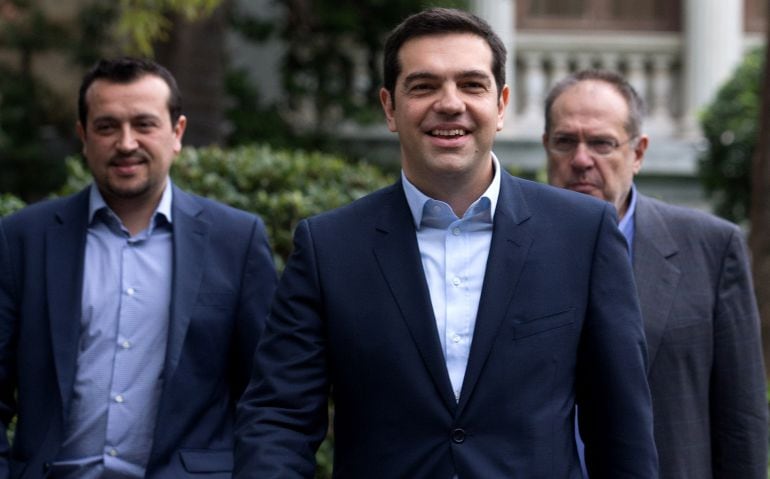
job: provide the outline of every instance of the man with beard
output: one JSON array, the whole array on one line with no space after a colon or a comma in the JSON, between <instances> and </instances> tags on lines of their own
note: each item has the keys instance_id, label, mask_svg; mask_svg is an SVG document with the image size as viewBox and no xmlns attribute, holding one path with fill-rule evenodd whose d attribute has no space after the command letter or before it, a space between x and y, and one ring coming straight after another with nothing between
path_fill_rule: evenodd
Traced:
<instances>
[{"instance_id":1,"label":"man with beard","mask_svg":"<svg viewBox=\"0 0 770 479\"><path fill-rule=\"evenodd\" d=\"M251 357L263 324L276 279L263 222L258 217L187 193L171 185L169 168L180 150L186 123L176 82L164 67L149 61L125 58L100 62L84 77L79 93L77 130L94 183L73 196L33 205L0 222L0 477L109 478L137 478L230 477L232 462L234 407L250 376ZM15 413L18 419L12 447L6 440L6 430Z\"/></svg>"}]
</instances>

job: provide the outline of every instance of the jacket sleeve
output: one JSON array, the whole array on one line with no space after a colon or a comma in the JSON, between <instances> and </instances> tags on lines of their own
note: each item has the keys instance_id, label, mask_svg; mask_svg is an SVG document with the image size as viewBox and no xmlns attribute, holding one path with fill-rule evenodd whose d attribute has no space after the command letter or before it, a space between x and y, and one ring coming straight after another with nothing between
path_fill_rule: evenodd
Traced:
<instances>
[{"instance_id":1,"label":"jacket sleeve","mask_svg":"<svg viewBox=\"0 0 770 479\"><path fill-rule=\"evenodd\" d=\"M276 275L272 255L264 225L258 217L253 223L238 300L237 321L233 364L251 366L259 337L263 330L276 285ZM251 367L240 367L235 369L233 381L233 397L237 399L242 395L251 377Z\"/></svg>"},{"instance_id":2,"label":"jacket sleeve","mask_svg":"<svg viewBox=\"0 0 770 479\"><path fill-rule=\"evenodd\" d=\"M315 453L325 435L328 421L327 412L329 385L325 346L324 323L321 308L321 294L311 233L307 221L301 221L295 232L294 249L281 278L266 326L259 344L250 383L238 407L237 416L234 478L285 479L315 477Z\"/></svg>"},{"instance_id":3,"label":"jacket sleeve","mask_svg":"<svg viewBox=\"0 0 770 479\"><path fill-rule=\"evenodd\" d=\"M652 407L647 375L647 356L643 325L630 263L625 242L608 207L597 233L589 284L590 290L585 322L578 354L576 385L580 432L585 444L585 457L590 479L613 478L649 479L658 477L658 464L653 432Z\"/></svg>"},{"instance_id":4,"label":"jacket sleeve","mask_svg":"<svg viewBox=\"0 0 770 479\"><path fill-rule=\"evenodd\" d=\"M16 299L18 295L17 286L13 272L12 260L13 256L9 248L2 221L0 219L0 479L9 477L9 461L10 447L7 437L8 429L16 410L15 392L16 388L15 363L16 357L17 327L19 316L18 304Z\"/></svg>"},{"instance_id":5,"label":"jacket sleeve","mask_svg":"<svg viewBox=\"0 0 770 479\"><path fill-rule=\"evenodd\" d=\"M724 255L719 279L714 320L714 359L710 391L712 447L714 478L732 478L763 479L767 478L768 422L765 376L760 338L760 322L744 242L737 227L730 238Z\"/></svg>"}]
</instances>

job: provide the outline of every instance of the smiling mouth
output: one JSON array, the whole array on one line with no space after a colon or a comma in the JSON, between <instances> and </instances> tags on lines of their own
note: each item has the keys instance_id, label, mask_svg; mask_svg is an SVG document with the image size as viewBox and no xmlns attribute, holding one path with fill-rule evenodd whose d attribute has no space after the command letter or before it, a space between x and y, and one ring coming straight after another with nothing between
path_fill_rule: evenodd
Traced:
<instances>
[{"instance_id":1,"label":"smiling mouth","mask_svg":"<svg viewBox=\"0 0 770 479\"><path fill-rule=\"evenodd\" d=\"M458 138L466 135L467 131L463 129L449 129L447 130L435 129L427 133L431 136L439 138Z\"/></svg>"}]
</instances>

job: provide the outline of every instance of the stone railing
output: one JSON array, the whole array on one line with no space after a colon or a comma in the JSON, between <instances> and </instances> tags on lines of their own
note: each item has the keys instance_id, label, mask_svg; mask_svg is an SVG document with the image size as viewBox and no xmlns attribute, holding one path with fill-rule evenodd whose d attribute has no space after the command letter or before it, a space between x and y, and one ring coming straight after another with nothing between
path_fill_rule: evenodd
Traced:
<instances>
[{"instance_id":1,"label":"stone railing","mask_svg":"<svg viewBox=\"0 0 770 479\"><path fill-rule=\"evenodd\" d=\"M621 32L581 33L548 32L534 33L518 31L515 38L515 69L514 94L512 110L513 120L509 130L515 137L530 138L541 136L543 126L543 103L548 90L557 81L572 72L587 68L602 68L618 71L626 76L645 100L647 106L646 131L667 136L678 136L682 111L681 99L682 77L682 40L678 34L630 34Z\"/></svg>"}]
</instances>

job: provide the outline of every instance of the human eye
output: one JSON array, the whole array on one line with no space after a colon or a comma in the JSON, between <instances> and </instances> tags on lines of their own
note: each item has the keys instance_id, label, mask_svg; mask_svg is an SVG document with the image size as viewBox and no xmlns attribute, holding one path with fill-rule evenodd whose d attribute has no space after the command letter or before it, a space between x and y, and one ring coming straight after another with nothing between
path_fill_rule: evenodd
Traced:
<instances>
[{"instance_id":1,"label":"human eye","mask_svg":"<svg viewBox=\"0 0 770 479\"><path fill-rule=\"evenodd\" d=\"M590 149L598 154L608 154L612 152L616 149L617 145L617 141L613 139L609 138L596 138L588 141L588 145Z\"/></svg>"},{"instance_id":2,"label":"human eye","mask_svg":"<svg viewBox=\"0 0 770 479\"><path fill-rule=\"evenodd\" d=\"M464 82L460 85L464 90L472 92L484 92L487 90L487 86L484 82L472 80Z\"/></svg>"},{"instance_id":3,"label":"human eye","mask_svg":"<svg viewBox=\"0 0 770 479\"><path fill-rule=\"evenodd\" d=\"M570 152L576 149L578 144L578 140L574 137L558 135L553 138L551 144L553 150L560 152Z\"/></svg>"},{"instance_id":4,"label":"human eye","mask_svg":"<svg viewBox=\"0 0 770 479\"><path fill-rule=\"evenodd\" d=\"M116 123L109 121L98 121L93 124L92 128L97 134L102 135L108 135L115 131L117 127Z\"/></svg>"},{"instance_id":5,"label":"human eye","mask_svg":"<svg viewBox=\"0 0 770 479\"><path fill-rule=\"evenodd\" d=\"M419 94L429 92L433 90L432 84L428 82L416 82L408 86L408 92L414 94Z\"/></svg>"},{"instance_id":6,"label":"human eye","mask_svg":"<svg viewBox=\"0 0 770 479\"><path fill-rule=\"evenodd\" d=\"M154 119L150 118L137 118L133 123L135 128L140 131L149 131L156 127L158 123Z\"/></svg>"}]
</instances>

